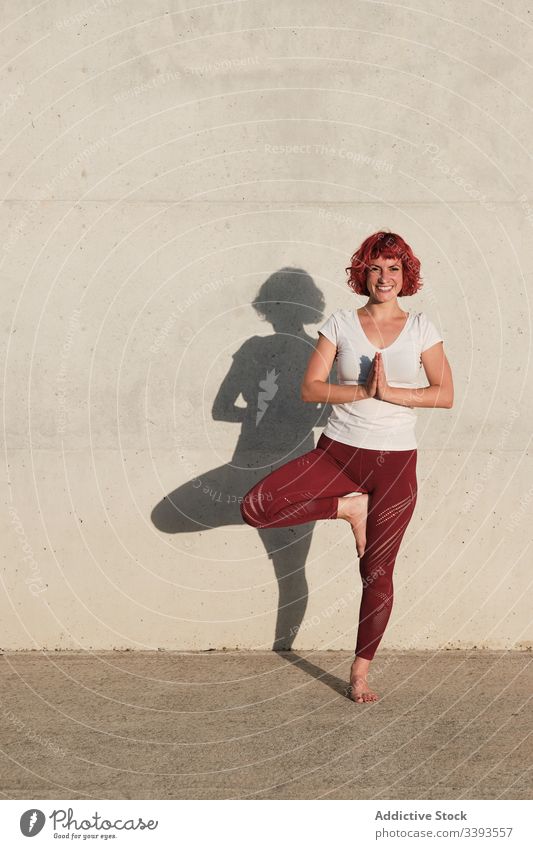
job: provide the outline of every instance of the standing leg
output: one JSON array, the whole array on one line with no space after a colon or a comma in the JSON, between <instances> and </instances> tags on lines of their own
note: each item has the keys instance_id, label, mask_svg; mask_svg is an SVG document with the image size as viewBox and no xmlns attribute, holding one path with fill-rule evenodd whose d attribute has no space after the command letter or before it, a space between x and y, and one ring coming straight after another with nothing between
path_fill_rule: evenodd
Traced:
<instances>
[{"instance_id":1,"label":"standing leg","mask_svg":"<svg viewBox=\"0 0 533 849\"><path fill-rule=\"evenodd\" d=\"M363 592L360 610L360 620L356 651L357 656L372 660L388 623L393 603L393 570L401 542L415 509L417 494L416 467L416 452L399 451L389 453L386 457L383 467L375 472L375 486L372 492L367 522L367 543L364 555L360 562L360 572L363 584Z\"/></svg>"},{"instance_id":2,"label":"standing leg","mask_svg":"<svg viewBox=\"0 0 533 849\"><path fill-rule=\"evenodd\" d=\"M367 546L359 564L363 587L360 609L355 661L352 667L352 690L360 695L357 701L371 701L378 697L367 687L366 676L370 664L381 641L391 614L394 596L393 587L393 572L397 555L404 535L415 509L417 496L416 461L416 450L390 452L383 458L381 468L376 462L376 458L369 455L379 453L366 451L364 465L373 464L372 478L374 485L371 494L367 523Z\"/></svg>"}]
</instances>

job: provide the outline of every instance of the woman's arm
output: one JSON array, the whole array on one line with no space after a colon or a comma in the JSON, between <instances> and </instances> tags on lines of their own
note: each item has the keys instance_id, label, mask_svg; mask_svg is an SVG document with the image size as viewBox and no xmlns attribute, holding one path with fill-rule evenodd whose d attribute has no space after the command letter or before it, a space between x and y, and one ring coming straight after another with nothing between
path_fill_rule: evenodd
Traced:
<instances>
[{"instance_id":1,"label":"woman's arm","mask_svg":"<svg viewBox=\"0 0 533 849\"><path fill-rule=\"evenodd\" d=\"M301 387L301 400L307 402L318 402L334 404L338 404L365 399L370 397L367 385L347 384L349 385L329 384L327 380L332 368L336 353L336 346L324 336L320 335L315 348L310 357ZM374 369L372 367L369 379L373 376Z\"/></svg>"},{"instance_id":2,"label":"woman's arm","mask_svg":"<svg viewBox=\"0 0 533 849\"><path fill-rule=\"evenodd\" d=\"M428 387L413 389L387 386L381 357L379 357L377 397L388 402L411 407L436 407L449 409L453 406L454 394L453 380L450 366L444 351L442 342L438 342L422 353L421 358L429 385ZM379 375L383 375L381 382Z\"/></svg>"}]
</instances>

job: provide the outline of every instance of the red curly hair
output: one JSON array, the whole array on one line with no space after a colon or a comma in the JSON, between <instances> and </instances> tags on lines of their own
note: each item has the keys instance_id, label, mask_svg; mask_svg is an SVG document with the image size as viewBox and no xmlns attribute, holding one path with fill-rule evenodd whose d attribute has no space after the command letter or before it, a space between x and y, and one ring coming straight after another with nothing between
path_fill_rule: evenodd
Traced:
<instances>
[{"instance_id":1,"label":"red curly hair","mask_svg":"<svg viewBox=\"0 0 533 849\"><path fill-rule=\"evenodd\" d=\"M387 259L395 259L402 262L403 284L397 297L414 295L423 285L420 275L420 261L414 254L411 248L401 236L391 232L379 231L366 239L352 256L350 266L345 269L349 277L347 284L356 294L369 295L366 285L367 271L373 260L381 256Z\"/></svg>"}]
</instances>

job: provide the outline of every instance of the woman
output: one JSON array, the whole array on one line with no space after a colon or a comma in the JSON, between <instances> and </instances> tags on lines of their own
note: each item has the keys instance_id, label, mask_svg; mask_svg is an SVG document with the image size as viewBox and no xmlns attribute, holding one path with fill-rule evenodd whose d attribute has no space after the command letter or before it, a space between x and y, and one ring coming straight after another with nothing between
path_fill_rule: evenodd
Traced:
<instances>
[{"instance_id":1,"label":"woman","mask_svg":"<svg viewBox=\"0 0 533 849\"><path fill-rule=\"evenodd\" d=\"M453 379L440 334L423 312L403 312L397 298L414 295L421 288L420 263L407 243L398 234L379 232L367 238L351 258L348 283L354 293L369 297L361 309L341 308L332 313L319 330L320 337L309 360L300 391L303 401L329 403L334 406L316 448L285 464L257 483L243 498L240 511L246 523L259 528L281 527L323 519L344 519L350 523L355 539L363 587L355 656L350 675L350 698L359 703L374 701L379 697L368 685L368 670L390 618L393 601L393 570L399 548L415 507L417 497L415 407L453 407ZM339 384L330 385L327 379L336 358ZM422 367L430 386L419 388Z\"/></svg>"}]
</instances>

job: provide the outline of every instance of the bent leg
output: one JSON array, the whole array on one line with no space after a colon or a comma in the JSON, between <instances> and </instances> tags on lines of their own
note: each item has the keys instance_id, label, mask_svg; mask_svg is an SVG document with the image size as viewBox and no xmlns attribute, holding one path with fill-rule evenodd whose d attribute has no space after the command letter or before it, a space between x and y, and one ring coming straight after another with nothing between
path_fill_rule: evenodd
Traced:
<instances>
[{"instance_id":1,"label":"bent leg","mask_svg":"<svg viewBox=\"0 0 533 849\"><path fill-rule=\"evenodd\" d=\"M318 446L328 444L321 438L316 448L292 460L275 470L260 481L245 495L241 504L241 514L245 522L256 528L282 527L300 524L321 519L333 519L337 517L337 506L339 497L357 490L360 485L350 477L348 466L341 467L325 449Z\"/></svg>"},{"instance_id":2,"label":"bent leg","mask_svg":"<svg viewBox=\"0 0 533 849\"><path fill-rule=\"evenodd\" d=\"M367 546L359 565L363 585L356 650L356 656L372 660L386 629L393 607L393 571L397 555L404 535L415 509L417 496L416 463L416 451L409 457L394 457L409 452L391 452L386 459L388 467L382 475L377 470L376 485L371 496L367 521Z\"/></svg>"}]
</instances>

